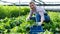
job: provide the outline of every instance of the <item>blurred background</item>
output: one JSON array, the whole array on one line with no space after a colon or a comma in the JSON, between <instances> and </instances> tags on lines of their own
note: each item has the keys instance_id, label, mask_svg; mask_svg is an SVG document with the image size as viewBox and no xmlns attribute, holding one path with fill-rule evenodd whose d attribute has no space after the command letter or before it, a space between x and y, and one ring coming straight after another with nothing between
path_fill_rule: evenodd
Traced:
<instances>
[{"instance_id":1,"label":"blurred background","mask_svg":"<svg viewBox=\"0 0 60 34\"><path fill-rule=\"evenodd\" d=\"M48 33L53 34L60 34L60 0L0 0L0 33L6 33L7 34L8 33L13 34L17 33L18 34L28 34L30 30L30 28L35 22L33 20L29 20L31 21L26 22L26 18L28 15L30 11L29 2L34 1L35 2L37 6L44 6L45 9L50 17L51 21L48 23L44 22L42 26L43 26L45 32L39 34L50 34Z\"/></svg>"}]
</instances>

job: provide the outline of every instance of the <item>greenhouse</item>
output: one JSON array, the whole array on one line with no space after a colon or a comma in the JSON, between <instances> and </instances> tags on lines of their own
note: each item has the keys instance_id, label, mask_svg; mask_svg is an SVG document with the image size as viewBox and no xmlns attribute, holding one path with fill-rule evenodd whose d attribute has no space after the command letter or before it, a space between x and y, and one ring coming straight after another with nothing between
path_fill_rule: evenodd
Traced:
<instances>
[{"instance_id":1,"label":"greenhouse","mask_svg":"<svg viewBox=\"0 0 60 34\"><path fill-rule=\"evenodd\" d=\"M0 34L60 34L60 0L0 0ZM33 14L33 15L32 16L32 14Z\"/></svg>"}]
</instances>

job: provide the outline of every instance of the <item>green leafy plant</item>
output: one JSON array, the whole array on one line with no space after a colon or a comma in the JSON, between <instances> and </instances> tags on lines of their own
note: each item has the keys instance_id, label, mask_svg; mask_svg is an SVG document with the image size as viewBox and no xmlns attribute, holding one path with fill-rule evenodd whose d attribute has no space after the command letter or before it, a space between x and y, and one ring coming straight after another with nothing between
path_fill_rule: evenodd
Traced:
<instances>
[{"instance_id":1,"label":"green leafy plant","mask_svg":"<svg viewBox=\"0 0 60 34\"><path fill-rule=\"evenodd\" d=\"M17 7L18 6L0 6L0 33L28 33L30 31L30 27L34 25L36 23L32 20L26 21L26 18L29 13L30 9L29 11L29 7L25 7L21 6ZM50 16L51 20L49 23L45 23L44 21L43 25L44 23L43 27L45 32L42 34L46 33L45 34L51 33L52 34L52 32L55 33L56 31L60 31L60 12L55 12L51 11L53 12L48 11L48 15Z\"/></svg>"}]
</instances>

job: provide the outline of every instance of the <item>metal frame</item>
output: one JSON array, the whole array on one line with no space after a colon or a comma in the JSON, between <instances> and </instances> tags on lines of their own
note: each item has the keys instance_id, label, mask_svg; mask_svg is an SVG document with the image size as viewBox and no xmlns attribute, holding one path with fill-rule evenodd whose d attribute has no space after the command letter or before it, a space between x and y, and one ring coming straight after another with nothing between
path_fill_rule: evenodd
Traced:
<instances>
[{"instance_id":1,"label":"metal frame","mask_svg":"<svg viewBox=\"0 0 60 34\"><path fill-rule=\"evenodd\" d=\"M31 0L37 3L40 3L35 5L40 6L60 6L60 4L45 4L46 3L42 1L38 2L34 0ZM7 6L14 6L12 5L20 6L30 6L27 4L20 4L20 3L19 1L19 5L16 4L11 2L4 1L0 0L2 2L6 3L10 3L12 4ZM2 5L5 6L7 5ZM43 4L41 4L42 2Z\"/></svg>"}]
</instances>

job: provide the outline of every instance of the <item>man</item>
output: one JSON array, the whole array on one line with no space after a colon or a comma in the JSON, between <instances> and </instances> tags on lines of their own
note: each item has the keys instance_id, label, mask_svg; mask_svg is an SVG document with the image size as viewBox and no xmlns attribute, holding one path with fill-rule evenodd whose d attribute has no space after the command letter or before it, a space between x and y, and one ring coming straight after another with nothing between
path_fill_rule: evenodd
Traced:
<instances>
[{"instance_id":1,"label":"man","mask_svg":"<svg viewBox=\"0 0 60 34\"><path fill-rule=\"evenodd\" d=\"M34 34L36 34L38 33L36 33L38 31L39 32L43 32L43 30L42 26L41 26L44 21L46 22L50 21L50 19L48 15L47 16L45 9L44 11L44 7L38 6L36 6L34 2L30 2L29 7L30 5L30 12L28 18L25 20L31 20L31 19L36 21L36 24L39 26L36 26L32 25L34 26L30 28L30 34L33 34L35 31L35 33ZM35 17L32 17L33 14L35 14Z\"/></svg>"},{"instance_id":2,"label":"man","mask_svg":"<svg viewBox=\"0 0 60 34\"><path fill-rule=\"evenodd\" d=\"M46 14L46 11L45 11L43 6L36 6L34 2L30 2L29 7L30 5L30 12L28 18L25 20L29 20L32 19L36 21L36 24L41 25L42 25L42 24L45 20L46 22L50 21L50 20L49 16L43 15ZM36 17L32 17L32 16L34 13Z\"/></svg>"}]
</instances>

